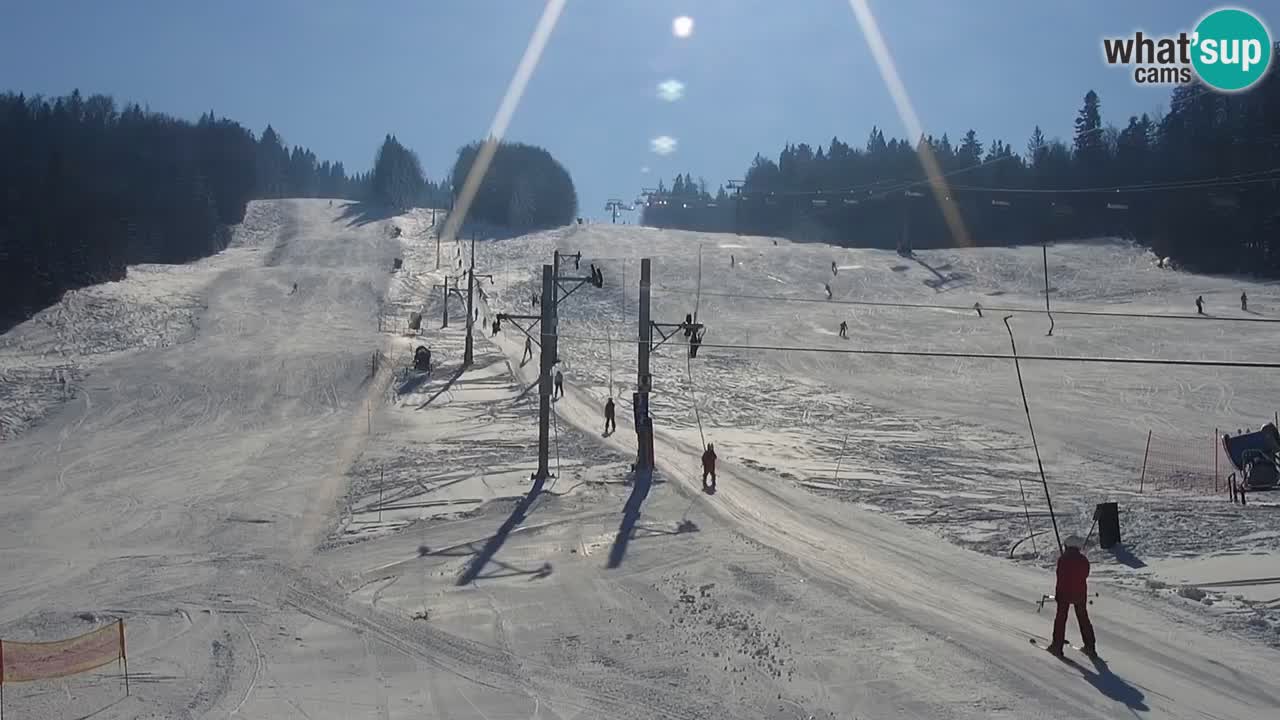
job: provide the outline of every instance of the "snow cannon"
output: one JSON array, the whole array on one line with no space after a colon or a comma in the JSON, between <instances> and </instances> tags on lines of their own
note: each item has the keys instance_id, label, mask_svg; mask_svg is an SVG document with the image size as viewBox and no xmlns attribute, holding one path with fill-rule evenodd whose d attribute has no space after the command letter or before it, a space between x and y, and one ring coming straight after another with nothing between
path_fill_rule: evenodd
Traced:
<instances>
[{"instance_id":1,"label":"snow cannon","mask_svg":"<svg viewBox=\"0 0 1280 720\"><path fill-rule=\"evenodd\" d=\"M1244 433L1234 436L1224 434L1221 440L1224 451L1238 474L1240 488L1245 491L1273 489L1280 485L1280 472L1277 468L1277 455L1280 451L1280 433L1274 423L1266 423L1257 431Z\"/></svg>"}]
</instances>

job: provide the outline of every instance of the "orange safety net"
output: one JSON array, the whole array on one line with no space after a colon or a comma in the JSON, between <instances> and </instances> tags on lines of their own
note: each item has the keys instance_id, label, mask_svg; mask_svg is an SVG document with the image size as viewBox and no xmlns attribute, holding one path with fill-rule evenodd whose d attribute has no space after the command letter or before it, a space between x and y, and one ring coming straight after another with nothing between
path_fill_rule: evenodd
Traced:
<instances>
[{"instance_id":1,"label":"orange safety net","mask_svg":"<svg viewBox=\"0 0 1280 720\"><path fill-rule=\"evenodd\" d=\"M87 671L120 659L124 656L122 623L117 622L82 635L61 641L38 643L0 640L0 684L63 677Z\"/></svg>"}]
</instances>

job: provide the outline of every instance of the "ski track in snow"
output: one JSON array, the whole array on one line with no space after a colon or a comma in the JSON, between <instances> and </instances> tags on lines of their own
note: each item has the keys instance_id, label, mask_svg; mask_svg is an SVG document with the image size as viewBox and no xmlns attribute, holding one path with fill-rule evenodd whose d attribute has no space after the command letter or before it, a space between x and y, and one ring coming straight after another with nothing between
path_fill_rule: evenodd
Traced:
<instances>
[{"instance_id":1,"label":"ski track in snow","mask_svg":"<svg viewBox=\"0 0 1280 720\"><path fill-rule=\"evenodd\" d=\"M476 244L481 289L474 365L462 369L465 305L451 298L445 329L440 284L457 287L466 243L436 243L430 210L383 218L341 201L255 201L226 251L186 266L135 266L126 280L79 290L0 338L0 638L59 639L125 616L134 695L124 700L109 670L6 689L6 709L33 716L160 717L767 717L1271 717L1280 702L1273 666L1280 625L1274 578L1280 571L1280 501L1257 493L1243 509L1212 493L1212 429L1256 426L1272 415L1266 374L1239 370L1024 363L1023 372L1061 531L1086 534L1094 502L1119 501L1126 544L1116 555L1092 547L1095 622L1108 667L1062 665L1026 641L1047 636L1052 617L1032 604L1052 587L1052 534L1012 368L1006 362L703 349L691 364L679 334L653 355L659 470L647 494L628 479L639 257L654 257L653 319L676 323L696 308L710 343L1008 352L1000 315L748 300L709 293L823 299L829 281L836 299L1036 307L1044 302L1039 247L925 251L913 263L890 253L755 238L589 225ZM1077 307L1175 314L1200 293L1211 311L1230 315L1242 287L1263 316L1280 306L1276 285L1158 270L1144 252L1119 242L1061 244L1050 249L1052 300ZM1267 325L1058 316L1052 339L1041 314L1014 317L1020 353L1262 358L1271 344ZM489 338L492 312L528 313L541 268L557 246L605 269L605 289L580 288L559 311L567 396L555 404L549 490L531 503L520 501L536 466L537 362L521 364L523 337L509 324ZM704 433L723 459L717 495L697 492L696 459ZM618 434L600 437L600 407L611 386L618 403ZM1136 486L1147 429L1156 435L1144 494ZM432 373L408 368L419 343L433 349ZM1019 481L1029 500L1035 551L1028 536ZM421 330L408 330L409 313L422 312Z\"/></svg>"}]
</instances>

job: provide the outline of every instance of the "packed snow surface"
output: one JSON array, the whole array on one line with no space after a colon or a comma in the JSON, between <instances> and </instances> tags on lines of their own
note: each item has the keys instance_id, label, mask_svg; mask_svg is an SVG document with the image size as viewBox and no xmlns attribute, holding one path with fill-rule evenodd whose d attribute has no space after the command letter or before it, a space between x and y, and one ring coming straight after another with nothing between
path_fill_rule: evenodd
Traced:
<instances>
[{"instance_id":1,"label":"packed snow surface","mask_svg":"<svg viewBox=\"0 0 1280 720\"><path fill-rule=\"evenodd\" d=\"M1023 361L1021 370L1060 533L1090 535L1092 613L1105 663L1057 661L1042 650L1050 627L1054 535L1011 361L812 351L862 349L1008 354L1003 308L1044 308L1041 248L922 250L916 257L770 239L590 225L478 243L475 363L462 368L466 305L454 296L443 325L442 285L464 288L468 243L436 242L437 212L393 216L341 200L255 202L226 252L186 266L134 266L126 280L76 291L0 339L0 639L55 640L125 618L132 694L126 698L115 666L64 679L5 685L5 713L16 717L475 718L1274 718L1280 705L1280 499L1253 493L1244 507L1229 502L1213 434L1265 423L1280 404L1269 370ZM1280 319L1280 287L1165 270L1138 247L1103 241L1049 247L1049 298L1053 309L1187 316L1203 294L1208 319L1054 314L1016 312L1010 321L1021 355L1269 360L1276 325L1224 318ZM537 361L523 362L524 337L511 321L491 336L493 313L530 314L542 267L558 247L566 277L604 268L605 288L581 287L560 305L560 351L567 395L554 406L547 491L527 498L537 448ZM631 477L639 258L653 257L653 320L673 324L696 312L707 343L691 362L680 332L653 357L657 474ZM1090 521L1096 502L1119 503L1124 543L1101 551ZM699 492L698 454L711 441L721 457L717 494ZM603 436L602 402L611 393L618 401L618 432ZM409 369L419 344L434 352L430 374Z\"/></svg>"}]
</instances>

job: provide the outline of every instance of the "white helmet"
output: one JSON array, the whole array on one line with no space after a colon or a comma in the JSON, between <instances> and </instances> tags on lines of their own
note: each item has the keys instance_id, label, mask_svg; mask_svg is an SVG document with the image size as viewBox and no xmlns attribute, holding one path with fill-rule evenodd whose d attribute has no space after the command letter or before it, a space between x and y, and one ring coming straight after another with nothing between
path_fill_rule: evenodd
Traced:
<instances>
[{"instance_id":1,"label":"white helmet","mask_svg":"<svg viewBox=\"0 0 1280 720\"><path fill-rule=\"evenodd\" d=\"M1082 548L1084 545L1084 541L1077 535L1069 535L1064 541L1064 547Z\"/></svg>"}]
</instances>

